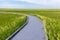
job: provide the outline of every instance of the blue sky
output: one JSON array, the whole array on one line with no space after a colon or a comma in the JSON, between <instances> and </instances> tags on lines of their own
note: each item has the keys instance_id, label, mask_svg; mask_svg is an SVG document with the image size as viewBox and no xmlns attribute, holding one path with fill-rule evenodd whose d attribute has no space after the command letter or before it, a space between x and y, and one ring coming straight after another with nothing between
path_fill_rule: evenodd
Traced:
<instances>
[{"instance_id":1,"label":"blue sky","mask_svg":"<svg viewBox=\"0 0 60 40\"><path fill-rule=\"evenodd\" d=\"M60 0L0 0L0 8L60 8Z\"/></svg>"}]
</instances>

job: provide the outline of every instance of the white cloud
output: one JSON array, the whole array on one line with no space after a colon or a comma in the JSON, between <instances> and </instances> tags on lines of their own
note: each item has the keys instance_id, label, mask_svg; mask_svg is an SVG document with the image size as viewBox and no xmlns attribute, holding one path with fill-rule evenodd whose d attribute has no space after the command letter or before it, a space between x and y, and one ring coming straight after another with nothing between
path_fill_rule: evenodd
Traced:
<instances>
[{"instance_id":1,"label":"white cloud","mask_svg":"<svg viewBox=\"0 0 60 40\"><path fill-rule=\"evenodd\" d=\"M0 1L0 8L23 8L25 6L21 4L20 5L9 1Z\"/></svg>"},{"instance_id":2,"label":"white cloud","mask_svg":"<svg viewBox=\"0 0 60 40\"><path fill-rule=\"evenodd\" d=\"M33 3L42 5L51 6L55 6L60 4L60 0L15 0L18 1L23 1Z\"/></svg>"},{"instance_id":3,"label":"white cloud","mask_svg":"<svg viewBox=\"0 0 60 40\"><path fill-rule=\"evenodd\" d=\"M19 4L21 5L17 4L13 4L12 5L13 1L22 1L34 4L39 4L39 6L42 5L45 7L45 6L49 8L51 7L52 8L60 8L60 0L4 0L0 0L0 7L19 7L17 8L21 7L22 8L26 6L27 5L23 5ZM2 3L2 1L3 1L3 2Z\"/></svg>"},{"instance_id":4,"label":"white cloud","mask_svg":"<svg viewBox=\"0 0 60 40\"><path fill-rule=\"evenodd\" d=\"M32 3L44 5L59 5L60 4L60 0L0 0L1 1L23 1Z\"/></svg>"}]
</instances>

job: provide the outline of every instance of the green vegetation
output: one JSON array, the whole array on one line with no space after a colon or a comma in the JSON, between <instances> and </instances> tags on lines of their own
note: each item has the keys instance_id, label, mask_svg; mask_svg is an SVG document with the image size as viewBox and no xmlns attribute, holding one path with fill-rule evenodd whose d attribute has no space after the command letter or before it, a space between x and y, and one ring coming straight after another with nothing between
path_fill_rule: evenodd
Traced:
<instances>
[{"instance_id":1,"label":"green vegetation","mask_svg":"<svg viewBox=\"0 0 60 40\"><path fill-rule=\"evenodd\" d=\"M45 23L45 31L47 34L49 40L60 40L60 20L58 19L51 18L39 15L37 15L41 20L42 18L44 25Z\"/></svg>"},{"instance_id":2,"label":"green vegetation","mask_svg":"<svg viewBox=\"0 0 60 40\"><path fill-rule=\"evenodd\" d=\"M44 9L40 10L36 9L38 10L31 9L33 10L22 10L16 9L18 10L12 9L14 10L10 9L11 10L7 9L5 10L3 9L1 10L0 11L1 12L11 12L15 13L24 14L34 15L41 19L43 22L45 26L45 30L47 34L49 40L60 40L60 9L52 9L48 10L50 9Z\"/></svg>"},{"instance_id":3,"label":"green vegetation","mask_svg":"<svg viewBox=\"0 0 60 40\"><path fill-rule=\"evenodd\" d=\"M49 9L51 10L26 10L16 11L14 11L18 13L27 14L34 15L40 18L43 22L45 26L45 30L47 34L48 38L48 40L60 40L60 10L53 10Z\"/></svg>"},{"instance_id":4,"label":"green vegetation","mask_svg":"<svg viewBox=\"0 0 60 40\"><path fill-rule=\"evenodd\" d=\"M6 40L7 36L8 37L13 33L25 23L27 19L27 17L23 15L11 14L4 14L0 13L0 40Z\"/></svg>"}]
</instances>

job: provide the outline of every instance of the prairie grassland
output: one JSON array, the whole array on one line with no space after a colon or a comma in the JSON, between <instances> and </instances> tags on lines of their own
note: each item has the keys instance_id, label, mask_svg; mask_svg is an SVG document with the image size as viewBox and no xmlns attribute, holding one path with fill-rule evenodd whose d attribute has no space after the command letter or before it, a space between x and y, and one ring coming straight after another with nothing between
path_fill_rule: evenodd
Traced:
<instances>
[{"instance_id":1,"label":"prairie grassland","mask_svg":"<svg viewBox=\"0 0 60 40\"><path fill-rule=\"evenodd\" d=\"M47 33L48 39L49 40L60 40L60 20L58 19L51 18L39 15L37 15L41 20L43 20L44 25L45 23L45 32Z\"/></svg>"},{"instance_id":2,"label":"prairie grassland","mask_svg":"<svg viewBox=\"0 0 60 40\"><path fill-rule=\"evenodd\" d=\"M6 40L7 36L8 37L13 33L19 28L26 22L27 17L23 15L11 14L0 14L0 40Z\"/></svg>"},{"instance_id":3,"label":"prairie grassland","mask_svg":"<svg viewBox=\"0 0 60 40\"><path fill-rule=\"evenodd\" d=\"M41 12L36 16L43 20L44 25L45 23L45 27L46 29L45 30L47 34L48 38L48 40L60 40L60 11L53 11L49 10L51 11L43 11Z\"/></svg>"},{"instance_id":4,"label":"prairie grassland","mask_svg":"<svg viewBox=\"0 0 60 40\"><path fill-rule=\"evenodd\" d=\"M39 9L35 10L34 9L30 10L7 10L9 9L6 10L2 9L4 10L0 10L0 12L11 12L23 14L35 15L36 16L42 20L45 26L45 30L47 34L48 38L48 40L60 40L60 9L50 9L46 10L48 9L38 10Z\"/></svg>"},{"instance_id":5,"label":"prairie grassland","mask_svg":"<svg viewBox=\"0 0 60 40\"><path fill-rule=\"evenodd\" d=\"M34 15L41 19L43 22L45 26L45 32L47 33L48 39L49 40L60 40L60 10L28 10L24 11L18 11L21 13L25 14Z\"/></svg>"}]
</instances>

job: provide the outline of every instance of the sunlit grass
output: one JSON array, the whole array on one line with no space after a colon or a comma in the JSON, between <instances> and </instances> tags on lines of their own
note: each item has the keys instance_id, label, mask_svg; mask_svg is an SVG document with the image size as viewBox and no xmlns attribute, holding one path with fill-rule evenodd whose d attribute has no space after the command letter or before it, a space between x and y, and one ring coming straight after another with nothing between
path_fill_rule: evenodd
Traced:
<instances>
[{"instance_id":1,"label":"sunlit grass","mask_svg":"<svg viewBox=\"0 0 60 40\"><path fill-rule=\"evenodd\" d=\"M6 40L6 38L7 38L19 28L26 22L27 18L27 17L23 15L11 14L0 14L0 40Z\"/></svg>"},{"instance_id":2,"label":"sunlit grass","mask_svg":"<svg viewBox=\"0 0 60 40\"><path fill-rule=\"evenodd\" d=\"M46 9L42 10L44 9L38 10L39 9L35 10L34 9L30 10L13 10L15 9L11 10L7 9L9 10L4 10L4 9L0 11L1 12L10 12L22 14L34 15L40 18L43 22L45 26L45 30L47 34L49 40L60 40L60 9Z\"/></svg>"},{"instance_id":3,"label":"sunlit grass","mask_svg":"<svg viewBox=\"0 0 60 40\"><path fill-rule=\"evenodd\" d=\"M49 40L60 40L60 20L59 19L51 18L45 16L37 15L41 20L43 20L44 25L45 23L45 32L47 33L48 39Z\"/></svg>"}]
</instances>

